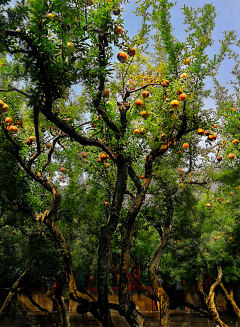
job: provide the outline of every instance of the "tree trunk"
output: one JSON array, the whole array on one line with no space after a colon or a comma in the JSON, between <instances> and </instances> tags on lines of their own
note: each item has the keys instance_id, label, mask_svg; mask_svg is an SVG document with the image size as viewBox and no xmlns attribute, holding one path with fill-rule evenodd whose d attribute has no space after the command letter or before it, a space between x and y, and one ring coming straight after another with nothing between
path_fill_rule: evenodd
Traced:
<instances>
[{"instance_id":1,"label":"tree trunk","mask_svg":"<svg viewBox=\"0 0 240 327\"><path fill-rule=\"evenodd\" d=\"M173 205L171 196L168 196L166 199L167 212L164 218L164 225L156 228L161 238L161 240L152 257L150 262L148 271L149 279L155 295L156 295L160 304L160 327L170 327L170 322L169 307L170 309L169 297L163 289L161 284L157 276L163 252L167 244L167 238L170 232L170 226L174 210L173 209Z\"/></svg>"},{"instance_id":2,"label":"tree trunk","mask_svg":"<svg viewBox=\"0 0 240 327\"><path fill-rule=\"evenodd\" d=\"M113 234L117 227L119 215L121 210L125 192L128 173L128 168L127 164L122 156L118 156L117 165L118 169L114 195L113 197L110 218L108 224L102 227L101 231L98 254L98 277L97 281L98 297L99 310L102 321L103 327L113 327L113 324L111 318L108 299L108 279L110 268L110 260L111 242Z\"/></svg>"}]
</instances>

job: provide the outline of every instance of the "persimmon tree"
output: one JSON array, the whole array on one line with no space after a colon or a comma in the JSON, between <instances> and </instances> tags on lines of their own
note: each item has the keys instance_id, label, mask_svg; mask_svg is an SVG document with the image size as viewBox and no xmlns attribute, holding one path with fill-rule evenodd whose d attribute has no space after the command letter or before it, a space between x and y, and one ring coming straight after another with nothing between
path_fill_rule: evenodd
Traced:
<instances>
[{"instance_id":1,"label":"persimmon tree","mask_svg":"<svg viewBox=\"0 0 240 327\"><path fill-rule=\"evenodd\" d=\"M12 9L7 1L2 2L5 6L1 12L0 41L2 98L0 105L1 132L6 143L5 149L16 162L21 174L26 174L31 192L40 196L27 199L26 206L5 193L5 189L1 190L1 199L7 210L27 215L40 233L46 232L60 254L64 265L64 274L71 299L79 303L78 312L85 314L89 312L105 326L113 326L110 309L118 311L130 325L147 326L148 322L130 299L128 288L133 238L137 218L155 175L159 170L184 164L190 168L189 173L197 166L197 158L202 151L198 144L200 140L197 131L199 127L206 129L212 127L215 112L203 109L203 99L208 96L210 90L205 90L204 78L213 74L224 57L225 51L233 38L233 33L226 34L219 53L211 61L206 54L206 47L212 44L211 33L214 26L215 8L209 5L195 11L184 6L185 22L189 27L186 42L179 42L173 35L169 17L172 4L165 0L153 3L144 1L136 12L143 16L143 26L138 35L131 40L118 26L123 24L119 1L96 1L92 7L93 2L37 1L18 2ZM107 189L102 206L103 217L98 222L101 227L97 242L98 248L97 260L98 296L97 301L86 291L77 285L67 226L62 214L68 205L61 207L62 182L71 185L71 178L94 178L97 183L105 183ZM162 289L157 277L161 256L169 238L169 227L172 216L171 199L167 206L167 216L160 228L161 239L149 270L150 281L158 301L164 297L164 306L160 326L169 326L168 296ZM111 270L112 242L120 222L122 226L121 233L121 258L119 272L119 304L108 302L108 283ZM155 53L146 64L142 59L147 34L150 28L148 24L147 9L152 10L150 24L154 32ZM60 297L56 297L49 286L48 281L44 279L46 293L55 304L58 314L57 326L67 326L66 312ZM83 92L80 97L74 97L70 87L80 84ZM2 317L8 304L13 300L20 306L14 296L7 296L1 311ZM112 64L113 52L116 46L120 51L117 57L120 63ZM83 216L79 235L84 232L84 224L88 225ZM176 184L179 176L176 170L173 177ZM31 263L24 276L35 263ZM71 204L78 201L77 196ZM169 182L166 177L163 184ZM21 275L16 283L21 281Z\"/></svg>"}]
</instances>

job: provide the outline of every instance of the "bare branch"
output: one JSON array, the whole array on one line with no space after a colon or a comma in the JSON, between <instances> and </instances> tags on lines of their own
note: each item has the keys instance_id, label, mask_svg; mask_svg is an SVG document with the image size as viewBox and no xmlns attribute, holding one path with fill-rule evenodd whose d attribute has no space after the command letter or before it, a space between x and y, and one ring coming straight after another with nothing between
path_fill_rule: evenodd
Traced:
<instances>
[{"instance_id":1,"label":"bare branch","mask_svg":"<svg viewBox=\"0 0 240 327\"><path fill-rule=\"evenodd\" d=\"M10 89L4 90L5 89L0 89L0 92L8 92L15 91L25 96L26 97L30 98L30 95L14 87L12 87L9 83L8 87L9 85Z\"/></svg>"}]
</instances>

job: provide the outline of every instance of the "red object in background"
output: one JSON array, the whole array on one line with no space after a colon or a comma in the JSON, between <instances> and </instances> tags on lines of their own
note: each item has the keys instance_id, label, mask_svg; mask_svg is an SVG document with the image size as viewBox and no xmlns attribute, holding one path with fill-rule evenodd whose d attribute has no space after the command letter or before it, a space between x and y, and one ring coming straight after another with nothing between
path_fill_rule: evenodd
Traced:
<instances>
[{"instance_id":1,"label":"red object in background","mask_svg":"<svg viewBox=\"0 0 240 327\"><path fill-rule=\"evenodd\" d=\"M129 275L130 280L129 285L129 290L136 290L140 289L140 285L139 287L138 284L134 278L133 276ZM140 279L140 268L138 264L135 270L135 274L136 273L139 279Z\"/></svg>"},{"instance_id":2,"label":"red object in background","mask_svg":"<svg viewBox=\"0 0 240 327\"><path fill-rule=\"evenodd\" d=\"M53 287L53 293L55 294L57 290L59 282L57 281L55 281ZM57 304L53 303L53 311L56 311L56 305Z\"/></svg>"},{"instance_id":3,"label":"red object in background","mask_svg":"<svg viewBox=\"0 0 240 327\"><path fill-rule=\"evenodd\" d=\"M57 281L55 281L53 287L53 293L55 293L57 289L59 282Z\"/></svg>"},{"instance_id":4,"label":"red object in background","mask_svg":"<svg viewBox=\"0 0 240 327\"><path fill-rule=\"evenodd\" d=\"M184 288L184 300L186 303L186 291ZM187 285L186 284L186 282L184 279L183 281L183 286ZM187 308L185 305L185 309L187 312Z\"/></svg>"}]
</instances>

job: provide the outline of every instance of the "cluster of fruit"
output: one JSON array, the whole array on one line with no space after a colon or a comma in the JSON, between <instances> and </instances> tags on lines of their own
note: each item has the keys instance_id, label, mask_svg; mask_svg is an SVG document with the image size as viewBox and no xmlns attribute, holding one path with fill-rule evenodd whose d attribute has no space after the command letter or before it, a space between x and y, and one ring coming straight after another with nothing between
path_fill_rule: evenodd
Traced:
<instances>
[{"instance_id":1,"label":"cluster of fruit","mask_svg":"<svg viewBox=\"0 0 240 327\"><path fill-rule=\"evenodd\" d=\"M33 145L31 144L37 139L33 136L30 136L25 142L25 144L29 145Z\"/></svg>"},{"instance_id":2,"label":"cluster of fruit","mask_svg":"<svg viewBox=\"0 0 240 327\"><path fill-rule=\"evenodd\" d=\"M217 197L216 199L216 203L217 202L221 204L222 201L221 198ZM211 203L207 203L206 206L206 207L210 208L211 207ZM232 202L230 200L226 200L226 203L229 204ZM232 192L230 192L229 195L232 196L235 194ZM236 190L240 189L238 188L240 187L235 187ZM237 221L233 221L236 223L237 223Z\"/></svg>"},{"instance_id":3,"label":"cluster of fruit","mask_svg":"<svg viewBox=\"0 0 240 327\"><path fill-rule=\"evenodd\" d=\"M97 162L103 162L111 158L110 157L110 156L103 152L102 152L97 160ZM106 168L107 168L111 165L109 163L105 163L104 166Z\"/></svg>"},{"instance_id":4,"label":"cluster of fruit","mask_svg":"<svg viewBox=\"0 0 240 327\"><path fill-rule=\"evenodd\" d=\"M204 129L200 128L197 130L198 135L203 136L203 135L208 137L208 140L213 141L215 141L217 137L217 136L216 134L210 135L211 134L210 131L204 131Z\"/></svg>"},{"instance_id":5,"label":"cluster of fruit","mask_svg":"<svg viewBox=\"0 0 240 327\"><path fill-rule=\"evenodd\" d=\"M23 122L22 120L18 120L13 123L13 119L11 117L7 117L5 120L5 122L7 125L7 129L9 133L14 134L18 133L18 127L16 126L22 127L24 123ZM1 100L0 101L0 112L5 113L9 110L9 106Z\"/></svg>"},{"instance_id":6,"label":"cluster of fruit","mask_svg":"<svg viewBox=\"0 0 240 327\"><path fill-rule=\"evenodd\" d=\"M135 55L135 50L136 49L132 48L129 50L128 55L125 52L119 52L117 56L117 58L121 63L125 64L128 59L128 56L129 54L130 57L134 57Z\"/></svg>"}]
</instances>

